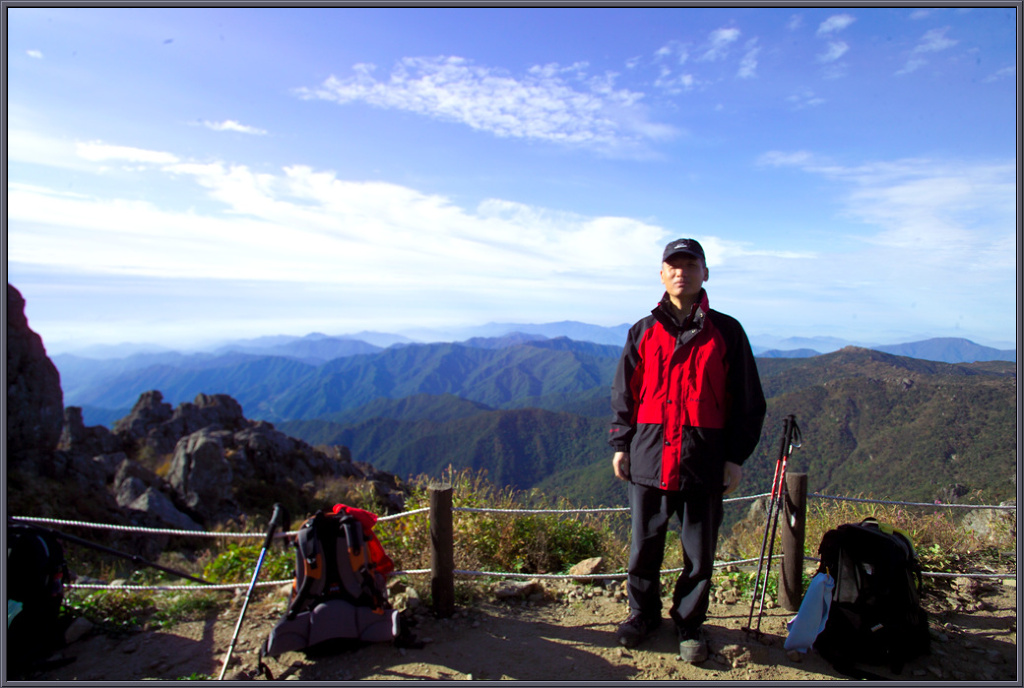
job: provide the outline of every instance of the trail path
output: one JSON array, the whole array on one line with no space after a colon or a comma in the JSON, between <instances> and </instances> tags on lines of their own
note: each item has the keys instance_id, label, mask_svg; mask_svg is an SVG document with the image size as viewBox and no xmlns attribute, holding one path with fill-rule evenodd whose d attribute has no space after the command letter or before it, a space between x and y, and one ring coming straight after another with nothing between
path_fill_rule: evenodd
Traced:
<instances>
[{"instance_id":1,"label":"trail path","mask_svg":"<svg viewBox=\"0 0 1024 688\"><path fill-rule=\"evenodd\" d=\"M750 602L712 605L708 628L712 657L700 666L687 665L676 658L678 648L670 622L638 648L627 650L616 645L614 631L627 612L624 603L592 587L550 586L542 603L483 601L459 608L452 619L439 619L428 613L416 615L415 635L426 644L422 649L399 649L389 643L370 645L324 657L309 657L297 652L266 661L276 680L322 681L423 679L432 680L618 681L633 680L739 680L786 681L847 679L813 652L795 659L784 650L785 623L794 613L778 609L764 610L760 640L745 633ZM925 596L933 628L933 652L908 664L898 676L873 667L877 674L905 681L970 680L1017 681L1019 658L1016 645L1016 581L948 588ZM29 677L34 680L133 681L147 678L174 679L190 676L218 676L241 609L240 597L231 607L207 619L115 638L94 631L68 646L62 654L76 659L68 665ZM255 678L257 649L283 610L281 593L258 591L249 606L226 678L241 679Z\"/></svg>"}]
</instances>

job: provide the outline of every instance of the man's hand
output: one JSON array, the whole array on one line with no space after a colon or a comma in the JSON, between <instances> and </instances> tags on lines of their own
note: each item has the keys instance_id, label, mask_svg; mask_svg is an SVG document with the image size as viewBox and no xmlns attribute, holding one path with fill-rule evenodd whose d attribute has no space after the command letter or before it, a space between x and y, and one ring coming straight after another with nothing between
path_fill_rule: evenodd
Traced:
<instances>
[{"instance_id":1,"label":"man's hand","mask_svg":"<svg viewBox=\"0 0 1024 688\"><path fill-rule=\"evenodd\" d=\"M613 469L616 477L621 480L627 481L630 477L630 456L628 452L615 452L613 459Z\"/></svg>"},{"instance_id":2,"label":"man's hand","mask_svg":"<svg viewBox=\"0 0 1024 688\"><path fill-rule=\"evenodd\" d=\"M742 478L742 467L738 464L731 462L725 462L725 467L723 485L723 495L727 495L734 491L738 486Z\"/></svg>"}]
</instances>

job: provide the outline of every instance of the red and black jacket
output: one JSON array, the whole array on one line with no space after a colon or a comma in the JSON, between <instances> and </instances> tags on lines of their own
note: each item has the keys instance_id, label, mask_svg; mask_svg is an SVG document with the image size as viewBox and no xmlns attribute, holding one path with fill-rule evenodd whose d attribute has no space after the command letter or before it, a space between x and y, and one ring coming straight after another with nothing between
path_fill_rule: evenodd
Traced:
<instances>
[{"instance_id":1,"label":"red and black jacket","mask_svg":"<svg viewBox=\"0 0 1024 688\"><path fill-rule=\"evenodd\" d=\"M721 493L725 461L742 464L757 446L767 408L753 354L741 324L732 317L710 309L704 289L682 325L674 317L665 295L657 307L630 329L612 386L612 420L609 442L616 451L630 452L630 480L635 483L666 490L701 489Z\"/></svg>"}]
</instances>

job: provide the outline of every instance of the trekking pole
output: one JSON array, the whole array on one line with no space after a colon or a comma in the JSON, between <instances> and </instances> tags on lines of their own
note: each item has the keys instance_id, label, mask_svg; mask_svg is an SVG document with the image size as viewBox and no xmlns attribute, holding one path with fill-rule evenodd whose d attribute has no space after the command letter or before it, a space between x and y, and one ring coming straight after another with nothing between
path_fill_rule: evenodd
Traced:
<instances>
[{"instance_id":1,"label":"trekking pole","mask_svg":"<svg viewBox=\"0 0 1024 688\"><path fill-rule=\"evenodd\" d=\"M279 503L274 505L273 511L261 552L258 559L236 627L224 660L218 680L223 680L240 631L241 626L267 551L271 545L275 530L279 527L287 527L287 518L285 508Z\"/></svg>"},{"instance_id":2,"label":"trekking pole","mask_svg":"<svg viewBox=\"0 0 1024 688\"><path fill-rule=\"evenodd\" d=\"M788 459L795 447L800 447L800 432L793 415L789 415L787 419L785 442L787 449L783 457L781 468L779 485L769 541L769 551L765 576L761 590L758 614L758 620L756 632L759 633L760 622L764 604L774 547L778 521L784 505L784 483Z\"/></svg>"},{"instance_id":3,"label":"trekking pole","mask_svg":"<svg viewBox=\"0 0 1024 688\"><path fill-rule=\"evenodd\" d=\"M787 416L784 420L783 429L783 434L780 440L778 455L769 498L766 524L761 546L754 587L751 593L751 604L748 616L748 623L745 630L750 632L754 608L758 597L757 593L760 583L765 554L776 498L776 492L781 490L780 475L780 469L784 461L785 452L791 416Z\"/></svg>"},{"instance_id":4,"label":"trekking pole","mask_svg":"<svg viewBox=\"0 0 1024 688\"><path fill-rule=\"evenodd\" d=\"M21 520L17 517L9 517L7 522L27 525L34 529L47 533L58 539L77 544L105 553L125 558L140 566L151 567L170 574L206 585L211 585L209 581L178 571L157 564L146 560L137 555L125 553L78 537L69 535L58 531L36 525L28 521Z\"/></svg>"}]
</instances>

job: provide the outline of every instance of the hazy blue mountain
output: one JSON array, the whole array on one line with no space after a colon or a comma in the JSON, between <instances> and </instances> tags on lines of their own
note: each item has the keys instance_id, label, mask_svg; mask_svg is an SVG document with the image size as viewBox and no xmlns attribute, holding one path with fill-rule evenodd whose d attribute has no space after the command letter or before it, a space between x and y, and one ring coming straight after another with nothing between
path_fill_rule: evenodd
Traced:
<instances>
[{"instance_id":1,"label":"hazy blue mountain","mask_svg":"<svg viewBox=\"0 0 1024 688\"><path fill-rule=\"evenodd\" d=\"M623 347L630 324L607 327L572 321L563 321L554 323L536 324L508 323L489 323L485 325L455 329L415 329L404 332L407 336L424 341L463 341L473 338L495 338L514 333L538 335L548 338L564 337L577 341L586 341Z\"/></svg>"},{"instance_id":2,"label":"hazy blue mountain","mask_svg":"<svg viewBox=\"0 0 1024 688\"><path fill-rule=\"evenodd\" d=\"M760 356L763 351L785 351L808 350L823 353L833 352L847 346L858 346L868 348L869 344L854 342L833 337L780 337L766 334L752 335L748 334L754 354Z\"/></svg>"},{"instance_id":3,"label":"hazy blue mountain","mask_svg":"<svg viewBox=\"0 0 1024 688\"><path fill-rule=\"evenodd\" d=\"M349 337L333 337L318 333L313 333L300 338L274 337L228 343L217 349L217 353L239 352L257 354L267 356L278 356L295 358L304 362L316 364L347 356L372 353L382 350L381 347L373 345L361 340Z\"/></svg>"},{"instance_id":4,"label":"hazy blue mountain","mask_svg":"<svg viewBox=\"0 0 1024 688\"><path fill-rule=\"evenodd\" d=\"M562 399L589 400L590 391L598 387L606 394L618 357L618 348L564 339L527 341L497 349L450 343L398 346L372 353L347 356L317 366L292 358L233 353L218 357L185 357L174 362L121 371L85 380L81 377L65 391L65 405L91 407L98 418L103 409L120 409L132 406L142 392L157 388L172 405L191 400L199 393L225 393L241 402L247 417L272 421L321 417L363 406L379 398L394 399L418 395L454 395L495 408L513 407L527 398L544 407L560 404ZM81 374L71 366L69 378Z\"/></svg>"},{"instance_id":5,"label":"hazy blue mountain","mask_svg":"<svg viewBox=\"0 0 1024 688\"><path fill-rule=\"evenodd\" d=\"M764 350L756 354L757 357L768 358L807 358L820 355L822 353L811 349L777 350Z\"/></svg>"},{"instance_id":6,"label":"hazy blue mountain","mask_svg":"<svg viewBox=\"0 0 1024 688\"><path fill-rule=\"evenodd\" d=\"M980 345L963 338L935 338L927 340L897 345L872 347L877 350L898 355L921 359L952 363L990 361L998 360L1005 361L1016 361L1016 353L1014 349L1002 350Z\"/></svg>"}]
</instances>

